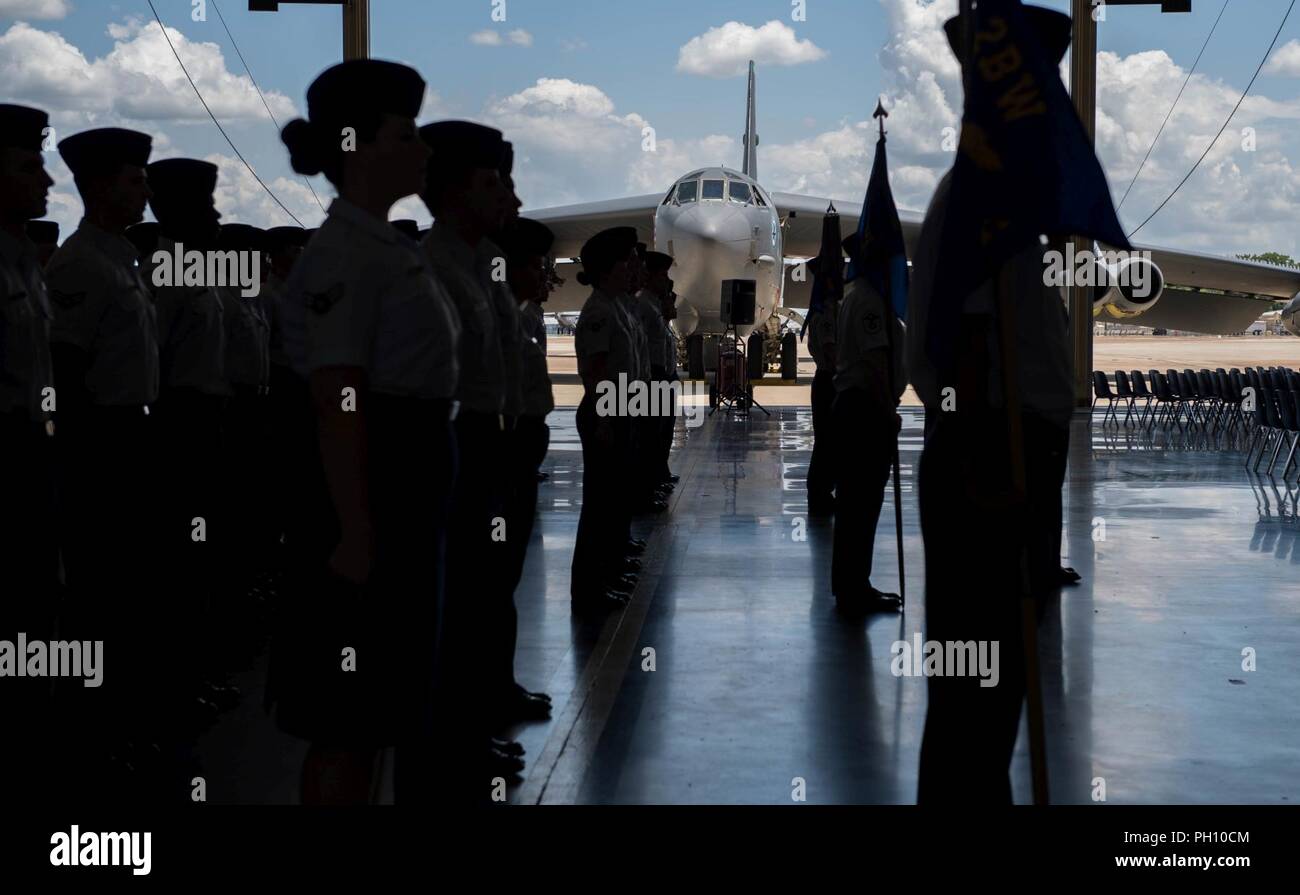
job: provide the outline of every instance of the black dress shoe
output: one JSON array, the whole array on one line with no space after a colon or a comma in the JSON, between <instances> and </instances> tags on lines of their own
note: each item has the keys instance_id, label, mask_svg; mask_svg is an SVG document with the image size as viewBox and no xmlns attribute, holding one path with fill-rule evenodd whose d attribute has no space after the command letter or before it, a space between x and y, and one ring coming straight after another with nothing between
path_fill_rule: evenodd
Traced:
<instances>
[{"instance_id":1,"label":"black dress shoe","mask_svg":"<svg viewBox=\"0 0 1300 895\"><path fill-rule=\"evenodd\" d=\"M521 689L514 690L514 695L509 698L501 711L501 721L507 725L516 723L548 720L551 716L552 707L550 701L539 698Z\"/></svg>"},{"instance_id":2,"label":"black dress shoe","mask_svg":"<svg viewBox=\"0 0 1300 895\"><path fill-rule=\"evenodd\" d=\"M521 758L526 754L523 746L516 741L497 738L493 737L490 741L491 747L504 754Z\"/></svg>"},{"instance_id":3,"label":"black dress shoe","mask_svg":"<svg viewBox=\"0 0 1300 895\"><path fill-rule=\"evenodd\" d=\"M869 585L866 589L848 594L836 594L836 609L842 614L852 617L861 617L871 613L882 612L897 612L902 610L902 603L899 595L880 591Z\"/></svg>"},{"instance_id":4,"label":"black dress shoe","mask_svg":"<svg viewBox=\"0 0 1300 895\"><path fill-rule=\"evenodd\" d=\"M629 593L635 590L638 576L634 573L624 573L613 578L608 584L609 589L614 590L624 590Z\"/></svg>"},{"instance_id":5,"label":"black dress shoe","mask_svg":"<svg viewBox=\"0 0 1300 895\"><path fill-rule=\"evenodd\" d=\"M521 774L525 767L523 759L517 756L508 754L494 747L488 747L486 761L488 773L492 776L499 776L512 777Z\"/></svg>"},{"instance_id":6,"label":"black dress shoe","mask_svg":"<svg viewBox=\"0 0 1300 895\"><path fill-rule=\"evenodd\" d=\"M1059 583L1062 585L1075 585L1079 583L1082 577L1076 570L1071 567L1061 567L1059 570Z\"/></svg>"},{"instance_id":7,"label":"black dress shoe","mask_svg":"<svg viewBox=\"0 0 1300 895\"><path fill-rule=\"evenodd\" d=\"M639 555L641 553L646 549L648 543L646 540L637 538L631 538L628 542L628 551Z\"/></svg>"},{"instance_id":8,"label":"black dress shoe","mask_svg":"<svg viewBox=\"0 0 1300 895\"><path fill-rule=\"evenodd\" d=\"M538 482L543 482L549 479L549 473L539 471L535 474Z\"/></svg>"},{"instance_id":9,"label":"black dress shoe","mask_svg":"<svg viewBox=\"0 0 1300 895\"><path fill-rule=\"evenodd\" d=\"M538 691L529 691L520 685L516 684L516 689L521 692L531 697L543 700L549 703L553 701L550 695L546 693Z\"/></svg>"},{"instance_id":10,"label":"black dress shoe","mask_svg":"<svg viewBox=\"0 0 1300 895\"><path fill-rule=\"evenodd\" d=\"M665 481L671 482L673 484L677 484L680 480L680 475L670 473Z\"/></svg>"},{"instance_id":11,"label":"black dress shoe","mask_svg":"<svg viewBox=\"0 0 1300 895\"><path fill-rule=\"evenodd\" d=\"M634 557L625 557L622 562L621 567L624 572L639 572L642 568L642 561Z\"/></svg>"}]
</instances>

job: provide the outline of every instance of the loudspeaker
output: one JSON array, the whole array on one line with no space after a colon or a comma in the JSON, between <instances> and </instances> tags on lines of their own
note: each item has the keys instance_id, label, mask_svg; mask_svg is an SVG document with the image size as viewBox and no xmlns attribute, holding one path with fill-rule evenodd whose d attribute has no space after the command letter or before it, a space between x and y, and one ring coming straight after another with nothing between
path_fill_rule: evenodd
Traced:
<instances>
[{"instance_id":1,"label":"loudspeaker","mask_svg":"<svg viewBox=\"0 0 1300 895\"><path fill-rule=\"evenodd\" d=\"M752 325L755 321L756 303L756 281L745 279L723 280L721 287L721 296L720 315L723 323L727 325L740 326Z\"/></svg>"}]
</instances>

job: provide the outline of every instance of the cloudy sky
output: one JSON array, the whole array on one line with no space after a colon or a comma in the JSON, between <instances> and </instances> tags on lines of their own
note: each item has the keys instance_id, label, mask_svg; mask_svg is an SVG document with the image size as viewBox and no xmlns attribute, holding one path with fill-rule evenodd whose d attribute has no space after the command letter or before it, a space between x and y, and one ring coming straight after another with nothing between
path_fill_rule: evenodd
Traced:
<instances>
[{"instance_id":1,"label":"cloudy sky","mask_svg":"<svg viewBox=\"0 0 1300 895\"><path fill-rule=\"evenodd\" d=\"M413 64L430 84L421 121L460 116L497 124L517 144L519 192L530 208L666 190L681 173L711 163L739 167L747 58L759 62L760 174L767 188L857 199L865 186L873 137L869 116L880 94L890 110L892 180L901 206L922 210L952 156L944 148L944 128L956 125L960 110L959 74L939 28L958 0L646 0L373 0L372 55ZM60 137L91 126L126 125L155 135L155 158L180 155L210 158L221 168L218 203L226 219L268 226L290 221L238 160L195 98L145 0L0 0L0 99L49 109ZM308 225L319 223L332 192L326 181L293 175L266 106L281 124L302 111L307 83L342 53L339 8L287 4L277 13L250 13L244 0L153 0L177 51L237 147L283 204ZM1300 14L1295 15L1229 130L1187 185L1140 234L1140 241L1219 253L1279 251L1299 257L1300 161ZM1100 26L1098 147L1117 200L1123 195L1224 1L1196 0L1193 14L1160 14L1156 8L1111 8ZM1290 0L1229 0L1229 9L1139 180L1120 210L1130 229L1167 197L1219 129L1267 48ZM72 228L81 210L67 170L54 153L48 161L57 182L49 215ZM263 92L265 107L217 13L219 9ZM413 199L393 215L428 219ZM655 128L654 152L643 151L643 128ZM1044 0L1044 4L1065 10L1066 0ZM1253 149L1242 129L1253 128Z\"/></svg>"}]
</instances>

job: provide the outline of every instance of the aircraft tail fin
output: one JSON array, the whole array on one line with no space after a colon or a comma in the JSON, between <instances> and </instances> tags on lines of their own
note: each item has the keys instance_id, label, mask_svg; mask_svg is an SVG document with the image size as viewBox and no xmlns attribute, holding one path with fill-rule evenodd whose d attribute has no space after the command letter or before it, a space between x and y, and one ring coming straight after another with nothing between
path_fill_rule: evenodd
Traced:
<instances>
[{"instance_id":1,"label":"aircraft tail fin","mask_svg":"<svg viewBox=\"0 0 1300 895\"><path fill-rule=\"evenodd\" d=\"M749 63L747 108L746 117L746 128L743 140L743 149L744 155L742 173L757 181L757 148L759 144L759 138L756 129L756 87L755 64L751 59Z\"/></svg>"}]
</instances>

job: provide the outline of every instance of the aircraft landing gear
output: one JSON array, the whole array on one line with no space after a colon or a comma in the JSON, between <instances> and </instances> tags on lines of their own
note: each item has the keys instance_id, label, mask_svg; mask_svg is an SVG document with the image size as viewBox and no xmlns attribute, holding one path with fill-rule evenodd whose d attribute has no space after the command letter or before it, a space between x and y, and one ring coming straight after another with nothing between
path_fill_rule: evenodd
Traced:
<instances>
[{"instance_id":1,"label":"aircraft landing gear","mask_svg":"<svg viewBox=\"0 0 1300 895\"><path fill-rule=\"evenodd\" d=\"M763 331L756 330L749 335L747 346L748 379L762 379L766 372L765 338Z\"/></svg>"},{"instance_id":2,"label":"aircraft landing gear","mask_svg":"<svg viewBox=\"0 0 1300 895\"><path fill-rule=\"evenodd\" d=\"M787 331L781 338L781 379L792 381L798 379L798 346L796 334L792 331Z\"/></svg>"}]
</instances>

